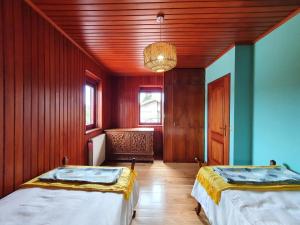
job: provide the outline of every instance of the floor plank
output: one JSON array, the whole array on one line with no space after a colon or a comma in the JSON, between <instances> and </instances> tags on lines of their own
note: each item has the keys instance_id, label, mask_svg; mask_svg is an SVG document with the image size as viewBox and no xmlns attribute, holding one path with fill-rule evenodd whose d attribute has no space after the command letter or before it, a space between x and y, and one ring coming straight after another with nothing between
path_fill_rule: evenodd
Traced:
<instances>
[{"instance_id":1,"label":"floor plank","mask_svg":"<svg viewBox=\"0 0 300 225\"><path fill-rule=\"evenodd\" d=\"M133 220L132 225L179 225L190 225L194 224L201 225L209 225L206 217L202 211L199 217L195 213L194 209L196 205L196 201L190 195L198 168L197 164L187 163L164 163L161 161L156 161L153 163L137 163L135 167L138 174L138 180L140 188L140 195L137 210L136 218ZM108 165L129 166L129 163L111 163Z\"/></svg>"}]
</instances>

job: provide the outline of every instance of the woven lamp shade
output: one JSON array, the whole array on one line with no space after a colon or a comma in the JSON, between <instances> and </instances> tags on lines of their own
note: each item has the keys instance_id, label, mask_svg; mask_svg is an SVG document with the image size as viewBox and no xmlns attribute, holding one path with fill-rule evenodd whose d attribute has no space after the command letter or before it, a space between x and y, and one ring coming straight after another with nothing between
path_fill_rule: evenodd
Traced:
<instances>
[{"instance_id":1,"label":"woven lamp shade","mask_svg":"<svg viewBox=\"0 0 300 225\"><path fill-rule=\"evenodd\" d=\"M166 42L155 42L155 43L148 45L144 50L144 66L155 72L164 72L170 70L176 66L177 62L177 58L176 47L170 43Z\"/></svg>"}]
</instances>

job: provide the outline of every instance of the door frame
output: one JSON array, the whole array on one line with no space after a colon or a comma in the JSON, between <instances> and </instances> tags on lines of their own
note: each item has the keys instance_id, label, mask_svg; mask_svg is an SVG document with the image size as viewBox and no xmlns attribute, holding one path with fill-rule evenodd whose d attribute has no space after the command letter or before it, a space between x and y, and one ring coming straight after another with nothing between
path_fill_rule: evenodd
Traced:
<instances>
[{"instance_id":1,"label":"door frame","mask_svg":"<svg viewBox=\"0 0 300 225\"><path fill-rule=\"evenodd\" d=\"M209 116L209 103L210 95L209 86L215 82L217 82L221 80L221 79L225 79L224 85L225 91L226 92L227 90L227 94L225 94L224 98L225 105L224 109L225 119L225 125L226 123L225 131L226 137L224 141L224 146L227 146L224 150L224 164L228 165L229 164L230 152L230 107L231 85L231 73L228 73L223 76L219 77L218 79L214 80L207 85L207 128L206 132L207 136L207 159L208 165L210 162L209 157L210 153L210 149L209 146L210 142L209 121L210 121Z\"/></svg>"}]
</instances>

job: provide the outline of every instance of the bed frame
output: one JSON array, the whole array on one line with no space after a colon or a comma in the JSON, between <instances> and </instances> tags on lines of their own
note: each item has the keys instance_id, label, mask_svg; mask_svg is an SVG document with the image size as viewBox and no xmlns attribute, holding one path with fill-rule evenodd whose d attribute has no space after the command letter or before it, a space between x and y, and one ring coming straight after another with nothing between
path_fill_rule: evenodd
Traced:
<instances>
[{"instance_id":1,"label":"bed frame","mask_svg":"<svg viewBox=\"0 0 300 225\"><path fill-rule=\"evenodd\" d=\"M67 156L64 156L62 160L62 164L63 166L67 166L69 164L69 160ZM134 170L135 168L136 159L134 158L132 158L131 163L131 167L130 165L131 170ZM132 219L134 219L136 216L136 210L133 211Z\"/></svg>"},{"instance_id":2,"label":"bed frame","mask_svg":"<svg viewBox=\"0 0 300 225\"><path fill-rule=\"evenodd\" d=\"M69 160L67 156L64 156L62 160L62 164L63 166L67 166L69 164ZM136 160L137 159L133 158L131 160L131 167L130 165L131 170L134 170L135 166Z\"/></svg>"},{"instance_id":3,"label":"bed frame","mask_svg":"<svg viewBox=\"0 0 300 225\"><path fill-rule=\"evenodd\" d=\"M199 170L201 167L207 166L209 164L206 162L201 162L196 156L195 158L195 162L198 163L199 166ZM197 201L197 205L195 209L196 215L197 213L198 217L201 211L201 207L202 208L200 203L198 202ZM269 166L270 164L271 166L276 165L276 161L274 160L270 160Z\"/></svg>"}]
</instances>

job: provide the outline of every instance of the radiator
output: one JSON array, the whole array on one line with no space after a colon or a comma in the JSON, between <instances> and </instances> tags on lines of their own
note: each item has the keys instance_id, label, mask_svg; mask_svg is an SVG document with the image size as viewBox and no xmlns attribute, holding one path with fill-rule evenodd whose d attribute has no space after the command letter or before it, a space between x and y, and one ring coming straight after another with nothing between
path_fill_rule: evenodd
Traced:
<instances>
[{"instance_id":1,"label":"radiator","mask_svg":"<svg viewBox=\"0 0 300 225\"><path fill-rule=\"evenodd\" d=\"M88 142L89 160L89 165L92 166L98 166L102 164L105 160L105 134L102 134L90 139Z\"/></svg>"}]
</instances>

